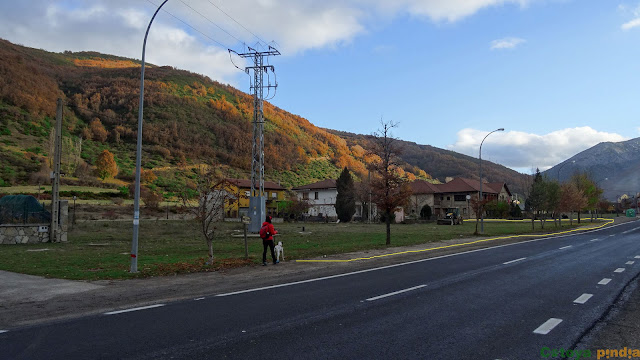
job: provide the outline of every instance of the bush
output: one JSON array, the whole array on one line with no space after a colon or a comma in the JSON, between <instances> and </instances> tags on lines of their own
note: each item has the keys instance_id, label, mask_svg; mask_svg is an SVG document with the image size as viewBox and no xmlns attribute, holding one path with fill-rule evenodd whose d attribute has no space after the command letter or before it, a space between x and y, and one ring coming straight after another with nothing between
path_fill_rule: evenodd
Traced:
<instances>
[{"instance_id":1,"label":"bush","mask_svg":"<svg viewBox=\"0 0 640 360\"><path fill-rule=\"evenodd\" d=\"M141 200L144 202L145 206L154 209L159 209L160 202L163 200L163 196L159 193L157 193L145 187L141 187L141 191L140 196Z\"/></svg>"}]
</instances>

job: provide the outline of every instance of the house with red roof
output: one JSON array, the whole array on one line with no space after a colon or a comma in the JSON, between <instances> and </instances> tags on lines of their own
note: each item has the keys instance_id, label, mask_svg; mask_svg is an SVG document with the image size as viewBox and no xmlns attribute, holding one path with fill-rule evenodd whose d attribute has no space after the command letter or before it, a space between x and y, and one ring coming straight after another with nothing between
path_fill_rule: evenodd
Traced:
<instances>
[{"instance_id":1,"label":"house with red roof","mask_svg":"<svg viewBox=\"0 0 640 360\"><path fill-rule=\"evenodd\" d=\"M405 213L419 216L422 209L426 204L431 208L433 216L438 217L443 216L447 208L459 208L462 216L466 219L475 218L476 214L471 207L469 199L474 198L478 198L480 191L480 182L476 180L464 178L455 178L443 184L432 184L423 180L416 180L410 184L413 193L408 204L405 208ZM488 199L496 199L499 201L509 201L511 197L511 193L506 183L491 183L483 182L482 186L483 198Z\"/></svg>"}]
</instances>

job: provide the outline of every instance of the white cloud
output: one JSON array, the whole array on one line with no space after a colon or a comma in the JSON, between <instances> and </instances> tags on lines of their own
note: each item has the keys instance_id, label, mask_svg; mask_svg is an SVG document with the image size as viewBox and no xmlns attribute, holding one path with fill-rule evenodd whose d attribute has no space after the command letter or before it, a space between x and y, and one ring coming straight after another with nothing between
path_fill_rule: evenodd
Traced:
<instances>
[{"instance_id":1,"label":"white cloud","mask_svg":"<svg viewBox=\"0 0 640 360\"><path fill-rule=\"evenodd\" d=\"M585 125L585 127L569 128L555 131L547 134L541 135L516 131L499 132L487 137L483 144L483 158L515 169L528 169L537 167L541 170L545 170L601 142L616 142L628 140L621 135L614 133L601 132ZM474 157L478 156L480 142L489 133L485 131L467 128L459 131L456 143L447 147L448 149Z\"/></svg>"},{"instance_id":2,"label":"white cloud","mask_svg":"<svg viewBox=\"0 0 640 360\"><path fill-rule=\"evenodd\" d=\"M628 6L624 5L619 5L618 10L624 13L628 13L632 15L633 19L629 21L628 21L621 25L621 29L627 31L639 26L640 26L640 6L639 6L635 8L629 8Z\"/></svg>"},{"instance_id":3,"label":"white cloud","mask_svg":"<svg viewBox=\"0 0 640 360\"><path fill-rule=\"evenodd\" d=\"M507 37L501 39L493 40L491 43L490 49L494 50L509 49L513 49L515 48L526 41L525 39L514 37Z\"/></svg>"},{"instance_id":4,"label":"white cloud","mask_svg":"<svg viewBox=\"0 0 640 360\"><path fill-rule=\"evenodd\" d=\"M509 4L517 4L524 7L534 0L377 0L378 5L384 12L406 12L412 15L419 16L427 16L433 21L443 21L454 22L466 17L470 16L482 9L494 6L499 6Z\"/></svg>"},{"instance_id":5,"label":"white cloud","mask_svg":"<svg viewBox=\"0 0 640 360\"><path fill-rule=\"evenodd\" d=\"M621 25L621 28L624 30L629 30L636 27L640 26L640 18L636 18L632 20Z\"/></svg>"}]
</instances>

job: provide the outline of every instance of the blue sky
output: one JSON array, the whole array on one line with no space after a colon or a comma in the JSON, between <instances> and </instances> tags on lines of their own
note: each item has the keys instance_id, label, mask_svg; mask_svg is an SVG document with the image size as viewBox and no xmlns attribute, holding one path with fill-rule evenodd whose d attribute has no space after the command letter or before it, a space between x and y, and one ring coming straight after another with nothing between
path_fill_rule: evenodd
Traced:
<instances>
[{"instance_id":1,"label":"blue sky","mask_svg":"<svg viewBox=\"0 0 640 360\"><path fill-rule=\"evenodd\" d=\"M240 50L243 46L216 25L245 43L254 44L259 40L217 9L214 4L263 40L275 40L283 55L271 59L278 76L279 89L273 103L322 127L367 134L377 130L381 118L399 122L395 137L477 156L479 143L488 132L503 126L507 131L491 135L483 146L483 158L529 173L533 167L546 169L602 141L619 141L640 136L638 75L640 71L640 1L578 0L338 0L316 1L284 0L172 0L164 8L198 30L189 27L166 13L160 13L150 35L147 55L150 62L192 70L248 92L248 78L231 65L225 46ZM45 1L27 0L17 3L0 3L0 37L14 42L51 51L92 50L139 58L144 30L155 6L144 0Z\"/></svg>"}]
</instances>

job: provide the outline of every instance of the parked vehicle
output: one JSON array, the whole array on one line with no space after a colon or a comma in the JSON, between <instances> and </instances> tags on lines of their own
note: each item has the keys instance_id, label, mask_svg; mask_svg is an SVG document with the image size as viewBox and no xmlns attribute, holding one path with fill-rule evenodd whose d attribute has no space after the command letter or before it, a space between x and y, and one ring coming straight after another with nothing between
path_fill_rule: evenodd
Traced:
<instances>
[{"instance_id":1,"label":"parked vehicle","mask_svg":"<svg viewBox=\"0 0 640 360\"><path fill-rule=\"evenodd\" d=\"M460 209L458 208L447 208L444 217L437 220L437 224L440 225L461 225L463 220L460 214Z\"/></svg>"}]
</instances>

